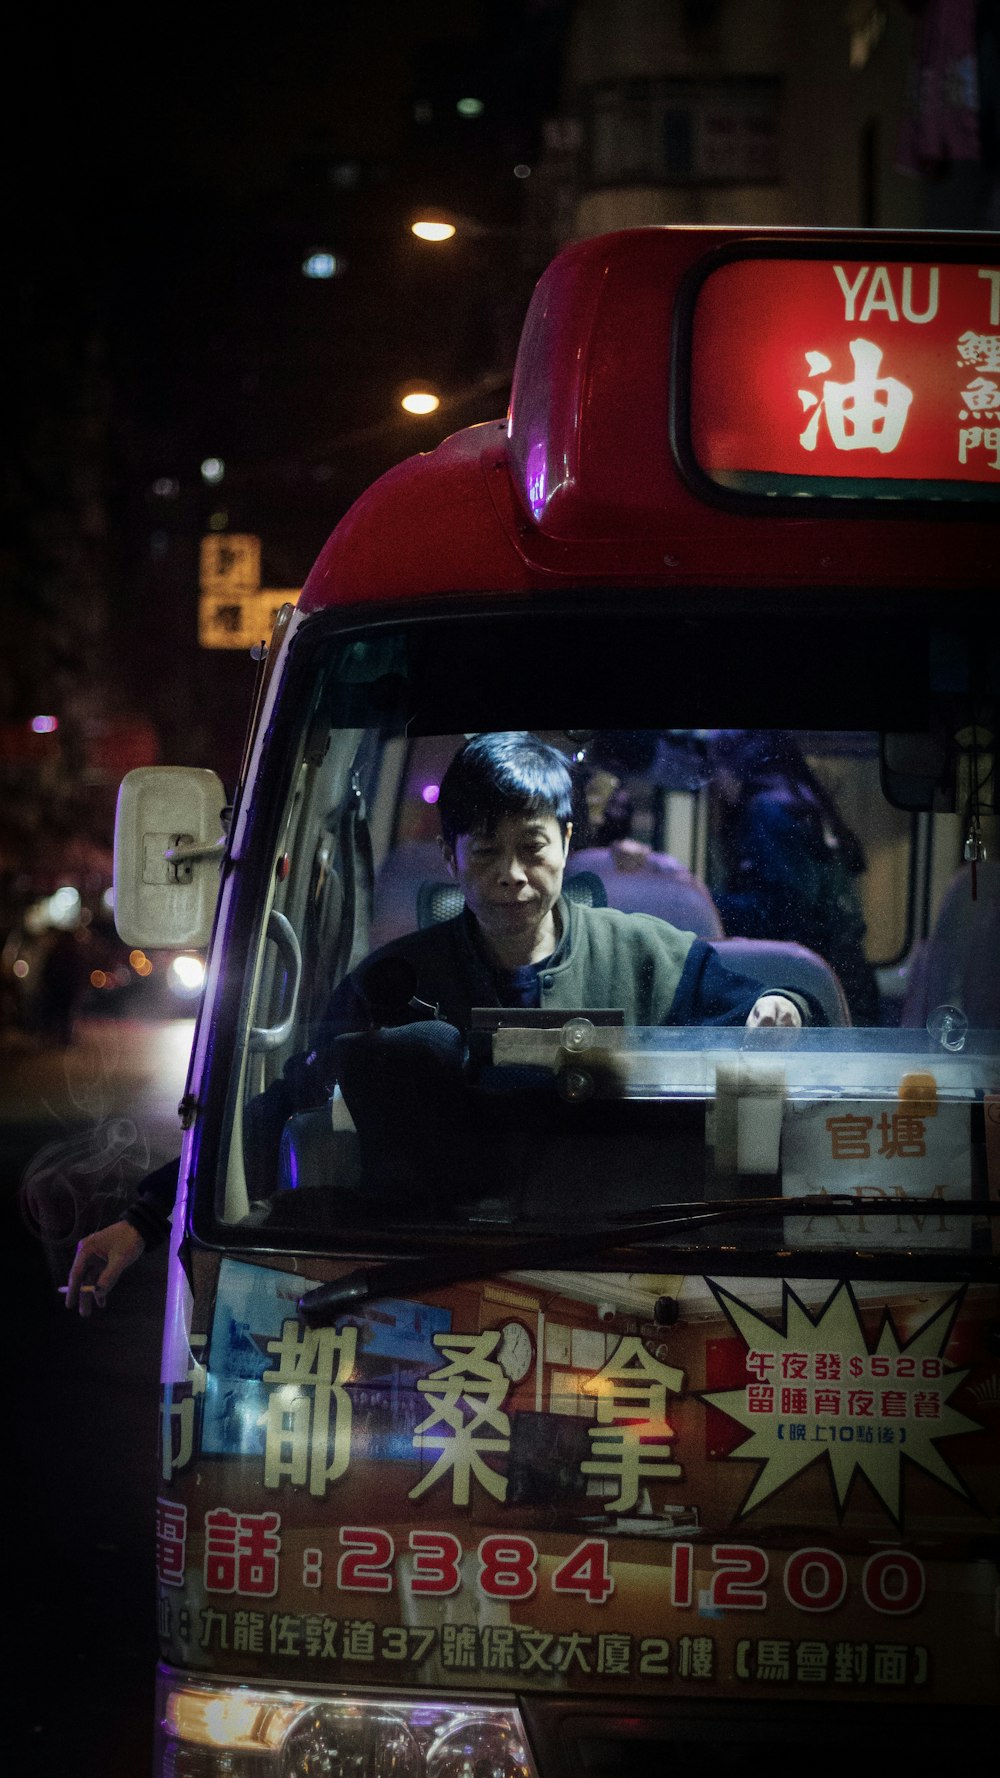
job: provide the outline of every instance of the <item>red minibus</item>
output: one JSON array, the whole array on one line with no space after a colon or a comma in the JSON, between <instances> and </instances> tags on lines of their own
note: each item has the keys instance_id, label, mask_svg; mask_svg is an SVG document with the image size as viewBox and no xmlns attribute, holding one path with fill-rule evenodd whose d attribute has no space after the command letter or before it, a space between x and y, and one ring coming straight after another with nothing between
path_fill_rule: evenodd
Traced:
<instances>
[{"instance_id":1,"label":"red minibus","mask_svg":"<svg viewBox=\"0 0 1000 1778\"><path fill-rule=\"evenodd\" d=\"M975 235L652 227L586 240L563 251L539 282L525 320L507 419L475 426L388 471L340 521L267 648L234 806L211 771L144 769L123 782L116 839L116 920L129 943L209 950L186 1095L164 1335L156 1582L162 1650L156 1742L157 1777L632 1778L696 1761L752 1772L793 1757L918 1767L984 1744L998 1705L1000 1067L995 772L1000 459L1000 280L995 239ZM479 933L453 847L439 847L438 804L446 768L469 738L515 733L555 749L573 788L555 929L652 933L794 1002L793 1023L638 1015L624 983L591 1004L554 952L521 1004L494 985L472 1001L464 1030L398 967L400 937ZM330 1037L331 1002L346 977L369 986L367 1019ZM446 1063L407 1035L458 1031Z\"/></svg>"}]
</instances>

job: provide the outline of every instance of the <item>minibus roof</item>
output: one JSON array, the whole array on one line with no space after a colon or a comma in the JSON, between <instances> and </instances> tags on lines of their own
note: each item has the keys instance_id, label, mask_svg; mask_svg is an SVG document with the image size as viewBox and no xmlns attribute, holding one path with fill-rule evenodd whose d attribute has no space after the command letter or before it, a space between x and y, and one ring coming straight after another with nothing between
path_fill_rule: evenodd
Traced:
<instances>
[{"instance_id":1,"label":"minibus roof","mask_svg":"<svg viewBox=\"0 0 1000 1778\"><path fill-rule=\"evenodd\" d=\"M676 584L724 587L992 589L1000 577L1000 281L995 237L954 233L653 227L594 237L562 251L537 284L522 331L507 420L472 426L384 474L348 511L324 547L300 597L301 609L565 586Z\"/></svg>"}]
</instances>

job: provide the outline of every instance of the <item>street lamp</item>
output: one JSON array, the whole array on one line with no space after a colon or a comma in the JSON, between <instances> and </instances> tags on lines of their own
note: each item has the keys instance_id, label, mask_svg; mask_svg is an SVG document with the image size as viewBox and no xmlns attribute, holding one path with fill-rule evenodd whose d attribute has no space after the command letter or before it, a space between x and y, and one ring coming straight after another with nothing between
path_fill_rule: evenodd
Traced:
<instances>
[{"instance_id":1,"label":"street lamp","mask_svg":"<svg viewBox=\"0 0 1000 1778\"><path fill-rule=\"evenodd\" d=\"M410 225L412 234L422 240L432 243L441 243L454 237L457 231L455 224L442 220L428 219L417 219Z\"/></svg>"},{"instance_id":2,"label":"street lamp","mask_svg":"<svg viewBox=\"0 0 1000 1778\"><path fill-rule=\"evenodd\" d=\"M516 225L488 224L453 210L431 207L420 212L409 225L410 231L416 238L429 243L438 244L454 238L483 241L508 240L520 233Z\"/></svg>"},{"instance_id":3,"label":"street lamp","mask_svg":"<svg viewBox=\"0 0 1000 1778\"><path fill-rule=\"evenodd\" d=\"M404 391L400 398L400 405L408 413L415 416L426 416L436 411L440 405L440 397L434 390L425 384L413 384Z\"/></svg>"}]
</instances>

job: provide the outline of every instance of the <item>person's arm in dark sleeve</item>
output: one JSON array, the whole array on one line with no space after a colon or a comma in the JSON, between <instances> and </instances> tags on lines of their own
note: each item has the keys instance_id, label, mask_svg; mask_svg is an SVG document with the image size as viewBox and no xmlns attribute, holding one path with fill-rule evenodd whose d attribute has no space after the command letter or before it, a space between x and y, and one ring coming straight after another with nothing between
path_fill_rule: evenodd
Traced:
<instances>
[{"instance_id":1,"label":"person's arm in dark sleeve","mask_svg":"<svg viewBox=\"0 0 1000 1778\"><path fill-rule=\"evenodd\" d=\"M145 1177L141 1183L137 1197L124 1213L122 1220L126 1221L141 1235L146 1251L163 1244L170 1232L170 1217L178 1192L180 1157L171 1160Z\"/></svg>"},{"instance_id":2,"label":"person's arm in dark sleeve","mask_svg":"<svg viewBox=\"0 0 1000 1778\"><path fill-rule=\"evenodd\" d=\"M826 1021L819 1003L810 996L776 983L765 986L730 970L723 964L713 946L704 940L696 940L689 951L670 1011L669 1023L673 1025L728 1026L744 1026L758 998L771 993L784 995L798 1007L804 1025L824 1025Z\"/></svg>"},{"instance_id":3,"label":"person's arm in dark sleeve","mask_svg":"<svg viewBox=\"0 0 1000 1778\"><path fill-rule=\"evenodd\" d=\"M371 1010L361 990L359 972L355 969L339 983L327 1003L322 1020L313 1032L313 1040L307 1054L291 1058L284 1071L296 1102L303 1104L315 1102L317 1088L321 1086L324 1094L332 1093L335 1074L332 1056L332 1043L338 1036L368 1029L372 1022Z\"/></svg>"},{"instance_id":4,"label":"person's arm in dark sleeve","mask_svg":"<svg viewBox=\"0 0 1000 1778\"><path fill-rule=\"evenodd\" d=\"M78 1243L68 1277L65 1295L66 1309L78 1309L81 1316L88 1317L95 1306L103 1308L107 1297L125 1270L146 1251L162 1244L170 1233L170 1215L176 1198L179 1176L179 1158L174 1158L150 1174L143 1180L137 1197L117 1221L85 1237Z\"/></svg>"},{"instance_id":5,"label":"person's arm in dark sleeve","mask_svg":"<svg viewBox=\"0 0 1000 1778\"><path fill-rule=\"evenodd\" d=\"M438 1006L422 998L418 973L413 963L397 945L390 945L374 953L340 982L331 996L320 1025L314 1029L312 1046L305 1061L314 1078L318 1072L332 1090L334 1074L331 1045L339 1037L369 1031L376 1027L398 1027L439 1017Z\"/></svg>"}]
</instances>

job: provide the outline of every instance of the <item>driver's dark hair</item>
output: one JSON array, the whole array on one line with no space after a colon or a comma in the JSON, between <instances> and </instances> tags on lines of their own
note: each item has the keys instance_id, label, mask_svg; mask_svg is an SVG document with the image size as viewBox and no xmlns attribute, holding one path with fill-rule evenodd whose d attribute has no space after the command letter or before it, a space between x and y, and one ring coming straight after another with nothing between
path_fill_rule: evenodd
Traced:
<instances>
[{"instance_id":1,"label":"driver's dark hair","mask_svg":"<svg viewBox=\"0 0 1000 1778\"><path fill-rule=\"evenodd\" d=\"M438 810L443 840L452 849L460 836L474 832L491 833L503 817L554 816L564 838L572 815L572 781L565 756L527 731L502 731L478 735L467 741L450 761L440 787Z\"/></svg>"}]
</instances>

